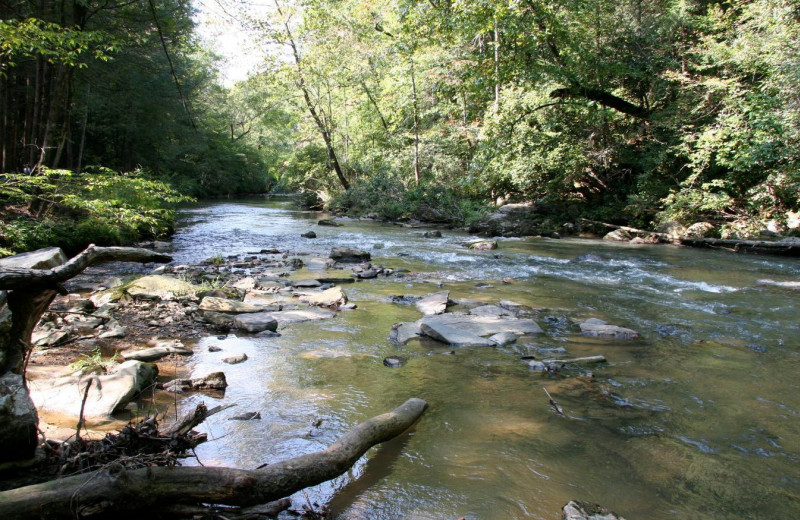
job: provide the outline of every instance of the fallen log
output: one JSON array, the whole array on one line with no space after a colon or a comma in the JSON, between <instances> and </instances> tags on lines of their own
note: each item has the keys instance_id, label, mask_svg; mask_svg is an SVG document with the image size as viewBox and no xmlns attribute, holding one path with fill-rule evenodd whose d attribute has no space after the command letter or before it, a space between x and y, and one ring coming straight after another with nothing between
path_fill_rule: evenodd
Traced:
<instances>
[{"instance_id":1,"label":"fallen log","mask_svg":"<svg viewBox=\"0 0 800 520\"><path fill-rule=\"evenodd\" d=\"M726 249L734 252L741 253L766 254L797 257L800 256L800 240L769 241L753 240L731 239L697 238L681 238L679 243L685 246Z\"/></svg>"},{"instance_id":2,"label":"fallen log","mask_svg":"<svg viewBox=\"0 0 800 520\"><path fill-rule=\"evenodd\" d=\"M308 487L327 481L344 473L371 447L399 435L416 422L428 406L422 399L411 398L393 411L372 418L358 425L325 450L274 463L258 470L200 467L151 467L127 471L116 463L107 469L7 491L0 493L0 516L17 520L45 518L86 518L125 512L150 510L162 504L198 504L205 503L247 506L269 503Z\"/></svg>"},{"instance_id":3,"label":"fallen log","mask_svg":"<svg viewBox=\"0 0 800 520\"><path fill-rule=\"evenodd\" d=\"M590 356L567 359L546 359L541 361L541 363L548 364L562 365L565 364L578 364L601 363L606 362L606 358L600 354L595 356Z\"/></svg>"}]
</instances>

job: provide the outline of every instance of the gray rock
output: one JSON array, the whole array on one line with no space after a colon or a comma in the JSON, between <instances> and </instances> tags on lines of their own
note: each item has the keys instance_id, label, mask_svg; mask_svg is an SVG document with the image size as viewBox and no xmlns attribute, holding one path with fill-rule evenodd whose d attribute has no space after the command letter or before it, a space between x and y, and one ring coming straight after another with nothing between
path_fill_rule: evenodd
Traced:
<instances>
[{"instance_id":1,"label":"gray rock","mask_svg":"<svg viewBox=\"0 0 800 520\"><path fill-rule=\"evenodd\" d=\"M36 409L25 387L22 376L14 373L6 373L0 379L0 463L5 462L29 459L33 457L38 441L37 435L38 417Z\"/></svg>"},{"instance_id":2,"label":"gray rock","mask_svg":"<svg viewBox=\"0 0 800 520\"><path fill-rule=\"evenodd\" d=\"M110 320L105 327L105 331L97 336L102 339L113 338L123 338L128 334L127 329L120 324L115 320Z\"/></svg>"},{"instance_id":3,"label":"gray rock","mask_svg":"<svg viewBox=\"0 0 800 520\"><path fill-rule=\"evenodd\" d=\"M34 331L31 336L31 343L36 346L41 347L52 347L64 343L70 339L71 333L70 329L66 328L57 328L55 329L47 329Z\"/></svg>"},{"instance_id":4,"label":"gray rock","mask_svg":"<svg viewBox=\"0 0 800 520\"><path fill-rule=\"evenodd\" d=\"M450 325L436 322L428 323L422 322L421 327L422 334L447 344L455 346L495 346L494 342Z\"/></svg>"},{"instance_id":5,"label":"gray rock","mask_svg":"<svg viewBox=\"0 0 800 520\"><path fill-rule=\"evenodd\" d=\"M315 232L313 231L309 231L300 235L302 236L300 237L311 239L317 238L317 236Z\"/></svg>"},{"instance_id":6,"label":"gray rock","mask_svg":"<svg viewBox=\"0 0 800 520\"><path fill-rule=\"evenodd\" d=\"M248 359L247 355L243 353L231 356L222 359L223 362L229 364L238 364L243 362Z\"/></svg>"},{"instance_id":7,"label":"gray rock","mask_svg":"<svg viewBox=\"0 0 800 520\"><path fill-rule=\"evenodd\" d=\"M257 333L265 331L276 331L278 326L278 322L272 314L268 312L262 312L258 313L252 313L239 315L234 318L232 327L244 330L251 333Z\"/></svg>"},{"instance_id":8,"label":"gray rock","mask_svg":"<svg viewBox=\"0 0 800 520\"><path fill-rule=\"evenodd\" d=\"M335 312L319 309L305 309L301 310L291 310L274 313L271 315L278 321L279 327L283 327L294 324L310 321L314 321L332 318L337 314Z\"/></svg>"},{"instance_id":9,"label":"gray rock","mask_svg":"<svg viewBox=\"0 0 800 520\"><path fill-rule=\"evenodd\" d=\"M224 372L214 372L204 377L189 379L176 379L164 384L163 389L172 392L181 392L193 390L224 390L228 386Z\"/></svg>"},{"instance_id":10,"label":"gray rock","mask_svg":"<svg viewBox=\"0 0 800 520\"><path fill-rule=\"evenodd\" d=\"M171 354L185 355L191 355L193 350L186 348L179 340L163 340L156 342L156 346L145 349L133 351L123 352L122 357L127 360L149 361L155 361Z\"/></svg>"},{"instance_id":11,"label":"gray rock","mask_svg":"<svg viewBox=\"0 0 800 520\"><path fill-rule=\"evenodd\" d=\"M209 312L235 314L263 312L265 307L230 299L207 296L202 299L198 308L202 312Z\"/></svg>"},{"instance_id":12,"label":"gray rock","mask_svg":"<svg viewBox=\"0 0 800 520\"><path fill-rule=\"evenodd\" d=\"M666 234L670 240L678 240L686 233L686 229L683 225L676 221L667 221L659 224L656 228L657 232Z\"/></svg>"},{"instance_id":13,"label":"gray rock","mask_svg":"<svg viewBox=\"0 0 800 520\"><path fill-rule=\"evenodd\" d=\"M392 368L396 368L402 366L407 362L407 358L400 356L387 356L383 361L384 366Z\"/></svg>"},{"instance_id":14,"label":"gray rock","mask_svg":"<svg viewBox=\"0 0 800 520\"><path fill-rule=\"evenodd\" d=\"M56 247L51 247L23 253L16 255L0 259L0 268L15 268L38 269L50 269L66 263L68 259L61 249Z\"/></svg>"},{"instance_id":15,"label":"gray rock","mask_svg":"<svg viewBox=\"0 0 800 520\"><path fill-rule=\"evenodd\" d=\"M318 225L322 226L335 227L340 227L343 225L333 219L322 219L318 221Z\"/></svg>"},{"instance_id":16,"label":"gray rock","mask_svg":"<svg viewBox=\"0 0 800 520\"><path fill-rule=\"evenodd\" d=\"M319 280L315 279L305 279L301 280L296 280L291 282L292 287L301 288L314 288L319 287L323 284Z\"/></svg>"},{"instance_id":17,"label":"gray rock","mask_svg":"<svg viewBox=\"0 0 800 520\"><path fill-rule=\"evenodd\" d=\"M595 318L590 318L578 324L582 333L587 336L608 337L612 337L620 339L635 339L639 337L639 333L634 330L609 324L602 320Z\"/></svg>"},{"instance_id":18,"label":"gray rock","mask_svg":"<svg viewBox=\"0 0 800 520\"><path fill-rule=\"evenodd\" d=\"M300 300L314 306L325 307L333 309L337 308L344 304L348 301L347 297L343 290L339 287L333 287L318 293L302 296L301 296Z\"/></svg>"},{"instance_id":19,"label":"gray rock","mask_svg":"<svg viewBox=\"0 0 800 520\"><path fill-rule=\"evenodd\" d=\"M242 421L257 420L261 420L261 416L260 412L246 412L246 413L233 416L229 417L228 420L237 420Z\"/></svg>"},{"instance_id":20,"label":"gray rock","mask_svg":"<svg viewBox=\"0 0 800 520\"><path fill-rule=\"evenodd\" d=\"M437 230L434 230L430 231L426 231L421 235L425 238L442 238L442 234L441 231Z\"/></svg>"},{"instance_id":21,"label":"gray rock","mask_svg":"<svg viewBox=\"0 0 800 520\"><path fill-rule=\"evenodd\" d=\"M254 277L246 277L239 280L232 284L232 288L241 289L247 291L255 288L257 283Z\"/></svg>"},{"instance_id":22,"label":"gray rock","mask_svg":"<svg viewBox=\"0 0 800 520\"><path fill-rule=\"evenodd\" d=\"M210 311L207 311L200 314L201 319L207 323L218 327L229 328L233 326L235 316L236 315Z\"/></svg>"},{"instance_id":23,"label":"gray rock","mask_svg":"<svg viewBox=\"0 0 800 520\"><path fill-rule=\"evenodd\" d=\"M502 332L492 335L487 339L492 342L499 346L502 346L513 343L518 339L518 335L511 332Z\"/></svg>"},{"instance_id":24,"label":"gray rock","mask_svg":"<svg viewBox=\"0 0 800 520\"><path fill-rule=\"evenodd\" d=\"M488 316L474 316L462 313L447 313L447 314L427 316L413 323L402 323L394 325L390 334L389 339L397 343L402 344L413 338L423 335L422 324L445 325L473 336L485 337L504 332L513 333L517 335L532 334L540 334L544 332L535 321L529 319L507 318Z\"/></svg>"},{"instance_id":25,"label":"gray rock","mask_svg":"<svg viewBox=\"0 0 800 520\"><path fill-rule=\"evenodd\" d=\"M350 262L361 262L368 261L372 258L368 251L345 247L335 247L331 249L330 258L336 261L345 263Z\"/></svg>"},{"instance_id":26,"label":"gray rock","mask_svg":"<svg viewBox=\"0 0 800 520\"><path fill-rule=\"evenodd\" d=\"M73 375L60 378L29 381L31 396L39 411L61 414L65 416L77 418L80 412L81 403L88 381L92 380L84 411L86 420L103 421L110 419L111 414L125 407L138 393L152 384L157 374L157 368L153 364L130 360L119 365L112 373L105 375Z\"/></svg>"},{"instance_id":27,"label":"gray rock","mask_svg":"<svg viewBox=\"0 0 800 520\"><path fill-rule=\"evenodd\" d=\"M715 230L714 225L708 222L698 222L693 224L688 227L683 235L684 238L706 238L710 237L714 234Z\"/></svg>"},{"instance_id":28,"label":"gray rock","mask_svg":"<svg viewBox=\"0 0 800 520\"><path fill-rule=\"evenodd\" d=\"M475 307L469 311L469 314L476 316L487 316L494 317L513 316L512 312L499 306L495 305L485 305L483 306Z\"/></svg>"},{"instance_id":29,"label":"gray rock","mask_svg":"<svg viewBox=\"0 0 800 520\"><path fill-rule=\"evenodd\" d=\"M369 268L369 269L364 270L357 273L355 274L361 279L373 279L378 277L378 271L373 268Z\"/></svg>"},{"instance_id":30,"label":"gray rock","mask_svg":"<svg viewBox=\"0 0 800 520\"><path fill-rule=\"evenodd\" d=\"M417 308L425 315L435 315L444 313L449 299L449 291L441 291L429 295L417 301L416 304Z\"/></svg>"},{"instance_id":31,"label":"gray rock","mask_svg":"<svg viewBox=\"0 0 800 520\"><path fill-rule=\"evenodd\" d=\"M563 507L562 520L626 520L622 517L598 505L580 501L571 501Z\"/></svg>"}]
</instances>

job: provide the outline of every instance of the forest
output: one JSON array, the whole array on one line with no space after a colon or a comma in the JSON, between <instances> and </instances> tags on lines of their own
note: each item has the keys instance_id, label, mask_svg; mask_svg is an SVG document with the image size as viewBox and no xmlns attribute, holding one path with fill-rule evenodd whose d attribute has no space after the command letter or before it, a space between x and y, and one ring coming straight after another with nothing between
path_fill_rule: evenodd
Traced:
<instances>
[{"instance_id":1,"label":"forest","mask_svg":"<svg viewBox=\"0 0 800 520\"><path fill-rule=\"evenodd\" d=\"M712 222L721 238L747 236L764 229L780 232L796 225L800 188L800 7L790 0L632 0L616 1L276 0L260 13L233 2L225 7L270 52L247 80L225 87L218 77L218 56L198 36L193 4L183 0L2 0L0 13L0 203L3 207L0 253L7 254L57 244L74 253L90 242L112 245L170 233L175 205L188 199L272 192L299 192L308 206L391 220L410 218L468 226L505 202L530 202L560 223L585 218L650 228L665 222Z\"/></svg>"}]
</instances>

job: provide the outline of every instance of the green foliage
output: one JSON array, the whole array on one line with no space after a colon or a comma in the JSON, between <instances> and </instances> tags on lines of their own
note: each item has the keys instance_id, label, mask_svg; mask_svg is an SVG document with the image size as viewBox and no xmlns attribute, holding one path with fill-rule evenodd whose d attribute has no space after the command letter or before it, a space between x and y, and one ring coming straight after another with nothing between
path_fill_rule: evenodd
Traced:
<instances>
[{"instance_id":1,"label":"green foliage","mask_svg":"<svg viewBox=\"0 0 800 520\"><path fill-rule=\"evenodd\" d=\"M78 251L90 243L104 245L117 245L134 241L143 237L162 237L172 232L175 205L191 199L181 195L164 183L150 179L141 171L119 173L103 168L93 168L88 172L79 174L66 170L52 170L44 168L40 175L9 174L0 179L0 202L8 209L25 207L25 211L17 211L17 218L7 218L0 234L0 246L18 252L54 245L59 245L69 251Z\"/></svg>"},{"instance_id":2,"label":"green foliage","mask_svg":"<svg viewBox=\"0 0 800 520\"><path fill-rule=\"evenodd\" d=\"M82 354L78 360L69 365L69 370L74 372L79 371L84 374L106 374L111 369L117 365L117 363L113 358L109 359L104 359L100 350L101 349L96 349L90 354Z\"/></svg>"}]
</instances>

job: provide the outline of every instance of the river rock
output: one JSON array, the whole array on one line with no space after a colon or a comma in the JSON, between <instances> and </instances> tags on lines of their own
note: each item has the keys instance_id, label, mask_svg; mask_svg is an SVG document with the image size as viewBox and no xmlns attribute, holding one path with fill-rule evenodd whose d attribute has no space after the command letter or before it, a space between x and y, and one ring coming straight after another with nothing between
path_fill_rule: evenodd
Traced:
<instances>
[{"instance_id":1,"label":"river rock","mask_svg":"<svg viewBox=\"0 0 800 520\"><path fill-rule=\"evenodd\" d=\"M578 324L582 333L587 336L608 337L612 337L620 339L635 339L639 337L638 332L627 328L611 325L604 321L596 318L590 318Z\"/></svg>"},{"instance_id":2,"label":"river rock","mask_svg":"<svg viewBox=\"0 0 800 520\"><path fill-rule=\"evenodd\" d=\"M480 241L471 243L468 245L469 249L476 250L494 250L498 248L498 244L497 241L491 241L485 240L487 241Z\"/></svg>"},{"instance_id":3,"label":"river rock","mask_svg":"<svg viewBox=\"0 0 800 520\"><path fill-rule=\"evenodd\" d=\"M421 331L424 335L453 346L495 346L494 342L459 328L443 323L437 322L423 323L421 325Z\"/></svg>"},{"instance_id":4,"label":"river rock","mask_svg":"<svg viewBox=\"0 0 800 520\"><path fill-rule=\"evenodd\" d=\"M336 227L340 227L343 225L333 219L322 219L318 221L318 225L321 226Z\"/></svg>"},{"instance_id":5,"label":"river rock","mask_svg":"<svg viewBox=\"0 0 800 520\"><path fill-rule=\"evenodd\" d=\"M562 520L626 520L622 517L598 505L580 501L571 501L563 507Z\"/></svg>"},{"instance_id":6,"label":"river rock","mask_svg":"<svg viewBox=\"0 0 800 520\"><path fill-rule=\"evenodd\" d=\"M308 231L308 232L301 234L301 237L309 239L313 239L318 237L314 231Z\"/></svg>"},{"instance_id":7,"label":"river rock","mask_svg":"<svg viewBox=\"0 0 800 520\"><path fill-rule=\"evenodd\" d=\"M254 289L256 287L257 281L252 277L246 277L239 280L232 284L232 288L240 289L246 291Z\"/></svg>"},{"instance_id":8,"label":"river rock","mask_svg":"<svg viewBox=\"0 0 800 520\"><path fill-rule=\"evenodd\" d=\"M78 418L87 382L92 380L84 411L86 420L103 421L110 419L111 414L123 408L140 392L152 384L158 372L155 365L134 360L129 360L119 365L108 375L96 375L92 374L80 375L76 374L60 378L29 381L31 396L39 411L59 414L70 417Z\"/></svg>"},{"instance_id":9,"label":"river rock","mask_svg":"<svg viewBox=\"0 0 800 520\"><path fill-rule=\"evenodd\" d=\"M0 377L0 463L4 462L28 459L33 457L38 441L37 431L38 423L38 417L36 409L25 387L22 375L9 372Z\"/></svg>"},{"instance_id":10,"label":"river rock","mask_svg":"<svg viewBox=\"0 0 800 520\"><path fill-rule=\"evenodd\" d=\"M122 338L128 335L127 329L118 322L112 319L105 326L105 331L99 334L98 338L104 339L113 338Z\"/></svg>"},{"instance_id":11,"label":"river rock","mask_svg":"<svg viewBox=\"0 0 800 520\"><path fill-rule=\"evenodd\" d=\"M683 237L686 232L686 229L683 225L676 221L666 221L659 224L656 228L657 232L665 234L669 240L676 241Z\"/></svg>"},{"instance_id":12,"label":"river rock","mask_svg":"<svg viewBox=\"0 0 800 520\"><path fill-rule=\"evenodd\" d=\"M348 302L348 300L346 295L340 287L333 287L318 293L313 293L309 295L301 296L300 300L314 306L325 307L335 309Z\"/></svg>"},{"instance_id":13,"label":"river rock","mask_svg":"<svg viewBox=\"0 0 800 520\"><path fill-rule=\"evenodd\" d=\"M127 360L134 360L152 362L172 354L185 355L192 355L192 350L186 348L179 340L162 340L156 342L156 346L140 350L123 352L122 357Z\"/></svg>"},{"instance_id":14,"label":"river rock","mask_svg":"<svg viewBox=\"0 0 800 520\"><path fill-rule=\"evenodd\" d=\"M712 237L715 233L715 229L714 225L708 222L696 222L688 227L683 235L684 238L707 238Z\"/></svg>"},{"instance_id":15,"label":"river rock","mask_svg":"<svg viewBox=\"0 0 800 520\"><path fill-rule=\"evenodd\" d=\"M274 313L271 314L278 322L279 327L283 327L294 324L310 321L314 321L332 318L337 314L335 312L319 309L303 309L301 310L291 310Z\"/></svg>"},{"instance_id":16,"label":"river rock","mask_svg":"<svg viewBox=\"0 0 800 520\"><path fill-rule=\"evenodd\" d=\"M778 281L767 279L761 279L757 281L757 285L765 285L778 287L786 289L800 290L800 281Z\"/></svg>"},{"instance_id":17,"label":"river rock","mask_svg":"<svg viewBox=\"0 0 800 520\"><path fill-rule=\"evenodd\" d=\"M391 368L395 368L403 366L407 362L407 358L400 356L387 356L383 361L383 365Z\"/></svg>"},{"instance_id":18,"label":"river rock","mask_svg":"<svg viewBox=\"0 0 800 520\"><path fill-rule=\"evenodd\" d=\"M511 332L502 332L493 335L488 338L490 341L499 346L504 346L513 343L517 340L518 335Z\"/></svg>"},{"instance_id":19,"label":"river rock","mask_svg":"<svg viewBox=\"0 0 800 520\"><path fill-rule=\"evenodd\" d=\"M444 313L449 299L449 291L442 291L425 296L416 302L417 308L425 315L435 315Z\"/></svg>"},{"instance_id":20,"label":"river rock","mask_svg":"<svg viewBox=\"0 0 800 520\"><path fill-rule=\"evenodd\" d=\"M229 328L233 326L235 315L217 312L210 311L206 311L201 314L201 318L204 322L208 323L217 327L225 328Z\"/></svg>"},{"instance_id":21,"label":"river rock","mask_svg":"<svg viewBox=\"0 0 800 520\"><path fill-rule=\"evenodd\" d=\"M430 231L426 231L421 235L425 238L442 238L442 234L441 231L437 230L434 230Z\"/></svg>"},{"instance_id":22,"label":"river rock","mask_svg":"<svg viewBox=\"0 0 800 520\"><path fill-rule=\"evenodd\" d=\"M513 316L512 312L497 305L485 305L477 307L470 310L469 314L476 316L489 316L498 317Z\"/></svg>"},{"instance_id":23,"label":"river rock","mask_svg":"<svg viewBox=\"0 0 800 520\"><path fill-rule=\"evenodd\" d=\"M51 269L67 262L68 259L62 250L57 247L51 247L23 253L7 257L0 259L0 268L15 268L38 269Z\"/></svg>"},{"instance_id":24,"label":"river rock","mask_svg":"<svg viewBox=\"0 0 800 520\"><path fill-rule=\"evenodd\" d=\"M228 386L224 372L214 372L204 377L189 379L176 379L164 384L163 389L170 392L183 392L193 390L224 390Z\"/></svg>"},{"instance_id":25,"label":"river rock","mask_svg":"<svg viewBox=\"0 0 800 520\"><path fill-rule=\"evenodd\" d=\"M474 316L463 313L448 313L444 314L427 316L413 323L401 323L393 325L389 338L391 341L402 344L413 338L423 335L422 325L426 324L435 331L438 325L444 325L466 333L472 336L485 337L500 333L507 332L518 335L533 334L540 334L544 332L535 321L529 319L509 318L489 316Z\"/></svg>"},{"instance_id":26,"label":"river rock","mask_svg":"<svg viewBox=\"0 0 800 520\"><path fill-rule=\"evenodd\" d=\"M348 263L369 261L371 258L371 254L367 251L346 247L335 247L331 249L330 258L338 262Z\"/></svg>"},{"instance_id":27,"label":"river rock","mask_svg":"<svg viewBox=\"0 0 800 520\"><path fill-rule=\"evenodd\" d=\"M179 297L190 296L194 295L197 291L197 287L187 282L169 276L159 275L149 275L140 278L130 283L125 290L130 296L140 299L165 300L173 300Z\"/></svg>"},{"instance_id":28,"label":"river rock","mask_svg":"<svg viewBox=\"0 0 800 520\"><path fill-rule=\"evenodd\" d=\"M207 296L202 299L198 308L202 312L211 312L233 314L263 312L264 308L261 306L230 299Z\"/></svg>"},{"instance_id":29,"label":"river rock","mask_svg":"<svg viewBox=\"0 0 800 520\"><path fill-rule=\"evenodd\" d=\"M38 347L52 347L64 343L70 339L71 333L70 328L55 328L53 329L45 329L35 330L31 335L31 343Z\"/></svg>"},{"instance_id":30,"label":"river rock","mask_svg":"<svg viewBox=\"0 0 800 520\"><path fill-rule=\"evenodd\" d=\"M222 359L223 362L229 364L238 364L243 362L247 360L248 356L243 353L231 356Z\"/></svg>"},{"instance_id":31,"label":"river rock","mask_svg":"<svg viewBox=\"0 0 800 520\"><path fill-rule=\"evenodd\" d=\"M632 239L632 235L628 231L621 229L616 229L606 234L603 238L603 240L612 241L627 242Z\"/></svg>"},{"instance_id":32,"label":"river rock","mask_svg":"<svg viewBox=\"0 0 800 520\"><path fill-rule=\"evenodd\" d=\"M295 280L291 282L292 287L301 288L312 288L321 287L322 283L316 279L303 279L301 280Z\"/></svg>"},{"instance_id":33,"label":"river rock","mask_svg":"<svg viewBox=\"0 0 800 520\"><path fill-rule=\"evenodd\" d=\"M228 420L237 420L242 421L257 420L261 420L261 416L260 412L247 412L245 413L229 417Z\"/></svg>"},{"instance_id":34,"label":"river rock","mask_svg":"<svg viewBox=\"0 0 800 520\"><path fill-rule=\"evenodd\" d=\"M270 312L260 312L258 313L249 313L236 316L233 321L233 327L244 330L251 333L257 333L265 331L276 331L278 326L278 322Z\"/></svg>"}]
</instances>

